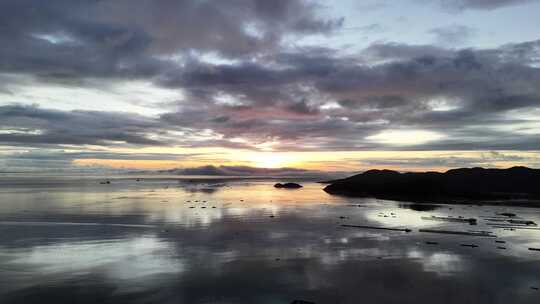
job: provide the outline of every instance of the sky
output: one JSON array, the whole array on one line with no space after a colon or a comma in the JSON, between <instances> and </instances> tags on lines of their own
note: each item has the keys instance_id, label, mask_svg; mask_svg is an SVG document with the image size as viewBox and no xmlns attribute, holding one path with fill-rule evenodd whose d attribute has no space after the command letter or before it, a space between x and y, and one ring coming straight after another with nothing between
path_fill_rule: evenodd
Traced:
<instances>
[{"instance_id":1,"label":"sky","mask_svg":"<svg viewBox=\"0 0 540 304\"><path fill-rule=\"evenodd\" d=\"M360 171L377 167L406 171L443 170L458 167L506 167L520 165L540 168L540 0L368 0L364 1L264 0L159 0L0 0L0 172L104 172L108 170L148 170L212 168L281 168L328 171Z\"/></svg>"}]
</instances>

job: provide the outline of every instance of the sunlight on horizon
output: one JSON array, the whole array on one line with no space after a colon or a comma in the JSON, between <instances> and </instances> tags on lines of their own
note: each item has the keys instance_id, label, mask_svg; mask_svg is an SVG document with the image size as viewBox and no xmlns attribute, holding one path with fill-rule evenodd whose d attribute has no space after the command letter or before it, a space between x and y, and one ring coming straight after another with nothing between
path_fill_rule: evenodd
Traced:
<instances>
[{"instance_id":1,"label":"sunlight on horizon","mask_svg":"<svg viewBox=\"0 0 540 304\"><path fill-rule=\"evenodd\" d=\"M504 168L520 165L527 165L531 163L540 163L537 151L518 152L514 151L495 152L491 151L339 151L328 153L323 151L315 152L261 152L245 150L234 150L220 149L219 153L211 149L181 149L182 153L174 154L169 149L164 154L152 149L150 154L154 159L137 159L137 153L133 154L133 159L107 159L85 158L73 159L73 165L82 167L102 166L108 168L146 170L165 170L177 168L191 168L212 165L217 167L222 166L242 166L273 169L284 168L292 168L322 171L344 171L349 172L362 171L370 169L388 169L400 171L445 171L453 168L478 166ZM139 152L145 154L144 150Z\"/></svg>"},{"instance_id":2,"label":"sunlight on horizon","mask_svg":"<svg viewBox=\"0 0 540 304\"><path fill-rule=\"evenodd\" d=\"M396 145L418 145L442 139L444 138L444 135L436 132L431 131L419 130L386 130L377 134L366 137L367 140L372 141L383 144Z\"/></svg>"}]
</instances>

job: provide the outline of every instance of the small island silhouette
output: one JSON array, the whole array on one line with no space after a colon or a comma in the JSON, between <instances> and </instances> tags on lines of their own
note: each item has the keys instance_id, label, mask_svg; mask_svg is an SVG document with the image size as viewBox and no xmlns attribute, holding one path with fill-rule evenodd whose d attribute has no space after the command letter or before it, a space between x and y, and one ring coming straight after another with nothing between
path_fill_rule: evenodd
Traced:
<instances>
[{"instance_id":1,"label":"small island silhouette","mask_svg":"<svg viewBox=\"0 0 540 304\"><path fill-rule=\"evenodd\" d=\"M303 186L299 184L290 182L286 183L277 183L273 186L276 188L294 189L302 188Z\"/></svg>"},{"instance_id":2,"label":"small island silhouette","mask_svg":"<svg viewBox=\"0 0 540 304\"><path fill-rule=\"evenodd\" d=\"M324 189L327 193L363 197L371 197L404 201L427 202L469 203L473 200L486 200L486 203L531 206L540 206L540 177L540 169L533 169L525 167L514 167L506 169L486 169L477 167L453 169L443 173L437 172L412 172L402 173L390 170L371 170L347 178L331 181Z\"/></svg>"}]
</instances>

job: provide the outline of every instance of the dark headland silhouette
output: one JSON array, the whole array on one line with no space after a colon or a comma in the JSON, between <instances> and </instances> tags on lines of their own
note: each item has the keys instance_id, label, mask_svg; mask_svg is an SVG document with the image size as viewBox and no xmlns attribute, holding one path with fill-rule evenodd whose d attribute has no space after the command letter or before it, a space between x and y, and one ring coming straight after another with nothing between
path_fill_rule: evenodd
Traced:
<instances>
[{"instance_id":1,"label":"dark headland silhouette","mask_svg":"<svg viewBox=\"0 0 540 304\"><path fill-rule=\"evenodd\" d=\"M330 181L328 186L323 189L328 193L353 196L421 202L432 202L467 203L473 200L486 200L492 203L540 206L540 201L534 199L540 199L540 169L533 169L525 167L514 167L506 169L462 168L450 170L444 173L434 172L414 172L402 173L390 170L371 170L343 179Z\"/></svg>"}]
</instances>

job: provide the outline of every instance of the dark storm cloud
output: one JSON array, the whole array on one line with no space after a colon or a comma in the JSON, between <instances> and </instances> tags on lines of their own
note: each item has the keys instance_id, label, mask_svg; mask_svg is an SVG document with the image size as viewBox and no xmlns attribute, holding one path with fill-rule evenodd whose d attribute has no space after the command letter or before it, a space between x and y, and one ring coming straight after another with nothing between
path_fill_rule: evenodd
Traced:
<instances>
[{"instance_id":1,"label":"dark storm cloud","mask_svg":"<svg viewBox=\"0 0 540 304\"><path fill-rule=\"evenodd\" d=\"M165 115L161 118L151 118L127 112L87 111L80 110L66 111L49 109L40 107L15 104L0 106L0 144L7 146L33 146L52 147L69 145L128 146L164 146L173 145L191 147L222 147L246 149L254 148L245 144L207 136L205 138L193 139L204 135L201 129L193 129L194 123L184 123L185 127L177 120L174 125L168 122ZM84 155L63 153L65 158L74 158L79 155L83 158L90 158L91 153ZM96 158L108 158L111 154L95 153ZM116 159L129 155L120 153ZM143 154L140 159L148 159Z\"/></svg>"},{"instance_id":2,"label":"dark storm cloud","mask_svg":"<svg viewBox=\"0 0 540 304\"><path fill-rule=\"evenodd\" d=\"M225 64L210 64L193 60L183 69L173 69L161 75L158 83L166 87L183 89L187 97L178 103L178 111L165 113L156 119L117 113L79 111L65 112L18 106L5 106L2 110L4 128L12 128L14 132L1 134L0 140L7 143L90 144L110 145L120 142L143 145L181 144L194 147L219 145L236 148L253 148L253 145L271 141L279 141L278 149L321 150L395 149L394 145L366 140L368 136L390 129L418 129L439 132L447 136L437 141L413 146L400 145L396 149L526 149L530 150L539 148L536 134L520 134L503 127L538 123L537 120L514 118L509 113L526 109L537 110L540 106L540 90L536 84L540 82L540 70L535 65L539 51L539 40L484 50L452 50L430 46L414 46L390 43L373 45L355 57L341 57L334 55L327 49L305 49L266 56L264 60L247 63ZM194 140L187 138L170 140L166 135L171 130L196 135L208 129L220 138ZM366 58L374 58L376 64L366 65ZM232 140L239 137L248 141L241 143Z\"/></svg>"},{"instance_id":3,"label":"dark storm cloud","mask_svg":"<svg viewBox=\"0 0 540 304\"><path fill-rule=\"evenodd\" d=\"M124 1L64 0L42 1L37 0L8 0L0 2L0 72L26 73L46 78L50 81L86 77L150 77L176 63L164 58L168 56L187 56L189 52L214 53L229 57L247 56L276 49L284 36L328 33L340 26L343 20L326 20L317 16L317 5L298 0L290 1L237 0L233 1L136 1Z\"/></svg>"},{"instance_id":4,"label":"dark storm cloud","mask_svg":"<svg viewBox=\"0 0 540 304\"><path fill-rule=\"evenodd\" d=\"M147 33L136 28L130 28L124 25L102 24L83 17L86 9L90 10L98 1L34 1L30 0L14 1L0 2L0 44L0 68L1 72L24 73L45 78L49 80L68 81L72 78L91 77L105 77L127 75L134 77L151 75L163 66L159 61L142 55L152 41Z\"/></svg>"},{"instance_id":5,"label":"dark storm cloud","mask_svg":"<svg viewBox=\"0 0 540 304\"><path fill-rule=\"evenodd\" d=\"M212 65L193 63L193 67L164 76L160 81L167 86L183 88L194 95L204 93L204 103L197 101L176 113L168 113L162 117L171 123L199 128L210 125L213 130L227 137L241 136L256 139L279 139L285 147L287 140L297 140L297 148L345 149L388 148L376 143L365 142L365 137L386 129L425 129L449 135L449 138L414 148L453 149L538 149L536 136L516 133L496 128L518 124L537 123L539 121L511 118L509 113L525 109L536 109L540 107L540 89L535 84L540 81L540 69L534 66L539 54L539 40L526 43L507 45L494 49L481 50L469 49L457 50L431 46L415 46L393 43L372 45L356 57L338 57L324 49L310 49L270 56L262 63ZM235 104L223 104L220 99L227 95ZM212 117L228 117L217 121L203 119L208 113ZM340 107L323 107L329 102L336 102ZM373 65L366 64L366 58L373 60Z\"/></svg>"},{"instance_id":6,"label":"dark storm cloud","mask_svg":"<svg viewBox=\"0 0 540 304\"><path fill-rule=\"evenodd\" d=\"M149 145L164 145L168 143L149 138L146 134L152 131L159 132L160 128L158 123L142 116L124 113L89 111L64 111L45 109L34 106L15 105L0 106L0 127L3 132L0 135L0 142L6 145L26 145L43 144L53 145L57 144L80 145L106 145L114 143L120 144Z\"/></svg>"},{"instance_id":7,"label":"dark storm cloud","mask_svg":"<svg viewBox=\"0 0 540 304\"><path fill-rule=\"evenodd\" d=\"M98 145L102 146L131 145L177 145L193 147L215 146L257 149L258 144L273 142L276 149L291 150L440 149L539 149L537 132L531 132L539 122L533 115L540 107L540 40L505 45L490 49L466 49L446 48L442 45L414 45L390 42L377 42L354 54L346 55L332 48L298 47L285 43L286 38L304 37L310 34L325 34L342 25L343 19L325 19L318 15L320 7L312 2L247 0L221 1L137 1L70 1L8 0L0 2L0 81L0 91L10 94L10 82L24 82L31 78L39 82L59 82L66 86L87 87L89 83L111 83L124 80L143 79L163 88L182 91L182 99L172 104L175 110L153 117L106 111L63 111L31 106L5 105L0 107L0 142L5 145L22 146ZM442 134L440 139L418 145L397 145L369 140L369 136L396 129L405 130L426 130ZM471 31L458 27L433 29L433 33L446 42L463 40ZM464 8L494 8L519 1L457 1L453 5Z\"/></svg>"}]
</instances>

